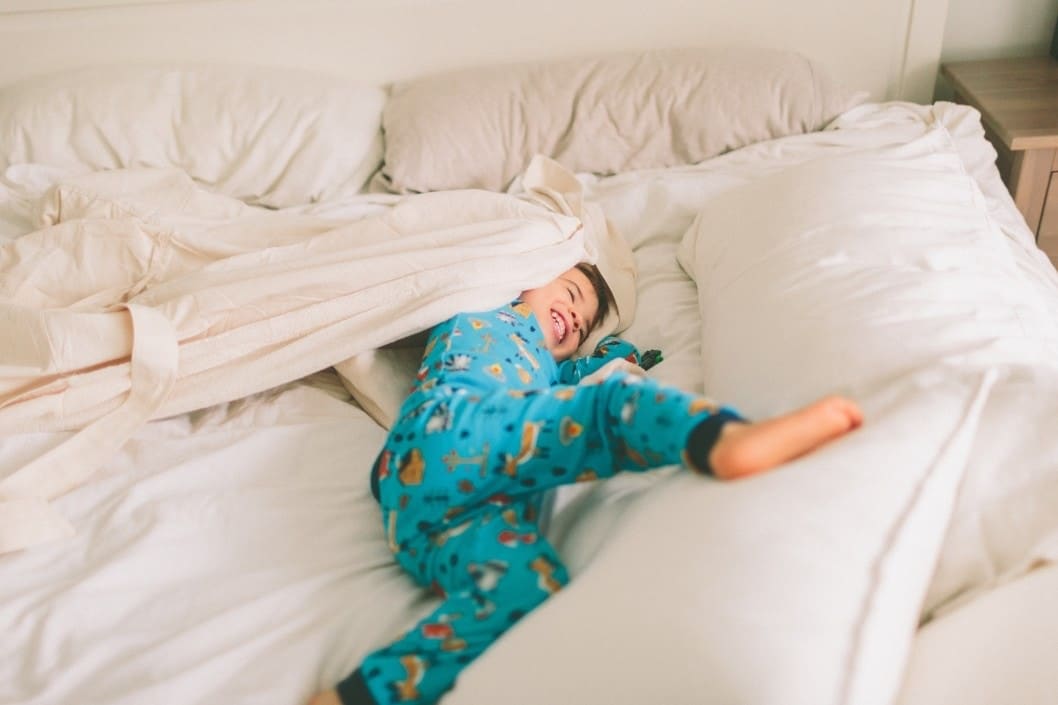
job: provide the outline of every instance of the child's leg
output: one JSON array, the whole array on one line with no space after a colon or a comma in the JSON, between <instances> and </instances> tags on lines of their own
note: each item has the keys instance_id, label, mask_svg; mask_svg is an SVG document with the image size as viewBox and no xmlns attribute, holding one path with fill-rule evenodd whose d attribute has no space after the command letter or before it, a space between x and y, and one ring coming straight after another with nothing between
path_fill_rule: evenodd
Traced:
<instances>
[{"instance_id":1,"label":"child's leg","mask_svg":"<svg viewBox=\"0 0 1058 705\"><path fill-rule=\"evenodd\" d=\"M519 503L502 510L490 507L475 516L466 528L443 538L422 536L398 556L399 561L422 580L433 579L435 589L443 590L445 602L395 643L368 655L357 671L336 688L345 705L399 702L420 705L436 702L454 683L459 672L523 616L568 582L567 574L555 551L538 533L534 523L521 520L527 508Z\"/></svg>"}]
</instances>

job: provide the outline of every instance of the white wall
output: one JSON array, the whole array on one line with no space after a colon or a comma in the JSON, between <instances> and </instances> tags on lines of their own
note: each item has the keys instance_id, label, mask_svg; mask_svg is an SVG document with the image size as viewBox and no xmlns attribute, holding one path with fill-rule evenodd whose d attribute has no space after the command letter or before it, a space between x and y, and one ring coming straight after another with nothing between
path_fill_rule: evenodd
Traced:
<instances>
[{"instance_id":1,"label":"white wall","mask_svg":"<svg viewBox=\"0 0 1058 705\"><path fill-rule=\"evenodd\" d=\"M922 63L928 74L914 92L916 101L928 98L936 53L936 41L943 28L942 62L995 57L1046 54L1058 12L1058 0L890 0L890 14L899 14L911 8L920 31L930 34L921 42L931 56L911 56L910 71L915 72L915 62ZM0 32L0 79L7 72L12 78L28 73L17 66L27 47L19 45L19 41L34 43L40 37L21 36L20 27L38 30L41 23L56 21L56 36L80 15L76 8L127 6L123 11L134 17L147 17L150 9L159 10L153 17L163 17L165 10L172 6L171 15L194 14L196 9L224 14L224 10L257 3L264 9L284 5L295 8L299 4L289 0L0 0L0 19L8 18L14 32L14 47ZM745 5L751 5L760 13L769 5L793 6L797 3L755 0L740 5L719 0L697 0L696 4L682 0L665 0L681 7L711 6L721 21L746 14ZM843 21L854 17L862 24L875 22L884 32L887 26L876 3L865 3L861 0L820 0L815 4L843 8ZM331 4L351 8L355 5L379 14L391 6L421 6L424 11L444 5L447 0L331 0ZM151 40L133 36L122 36L117 39L105 38L106 52L91 56L93 61L120 60L122 51L133 45L140 53ZM699 40L709 40L714 37L731 38L726 23L722 22L692 23L687 29L678 28L666 30L670 34L685 32ZM782 43L792 33L765 23L753 35L756 43L791 48ZM67 40L48 48L49 53L63 55L35 61L54 70L67 57L82 51ZM846 58L840 65L870 62L863 57L848 55L847 42L838 42ZM92 24L78 35L83 43L100 34ZM577 4L589 7L605 4L605 0L581 0ZM802 13L792 11L788 21L796 25ZM618 2L613 5L634 7L640 3ZM947 87L940 85L937 97L951 97L943 94ZM906 27L900 25L900 39L906 39ZM205 60L220 60L216 56L201 54ZM148 53L166 52L164 48L152 48ZM197 44L207 44L206 39L195 36ZM848 68L849 76L856 76L856 70ZM504 4L482 2L487 7ZM65 10L52 14L41 10ZM315 47L314 56L325 50ZM239 47L230 51L243 55ZM403 53L398 50L393 52L398 58ZM809 14L807 24L815 22ZM173 42L169 39L160 43L167 45ZM825 50L816 46L816 54ZM515 59L516 51L507 51ZM7 63L5 53L13 58ZM103 10L100 15L113 16Z\"/></svg>"},{"instance_id":2,"label":"white wall","mask_svg":"<svg viewBox=\"0 0 1058 705\"><path fill-rule=\"evenodd\" d=\"M1038 55L1048 54L1058 14L1058 0L950 0L941 54L941 62ZM943 78L938 78L935 94L937 100L951 100L952 89Z\"/></svg>"},{"instance_id":3,"label":"white wall","mask_svg":"<svg viewBox=\"0 0 1058 705\"><path fill-rule=\"evenodd\" d=\"M1048 52L1058 13L1058 0L950 0L941 55L942 61L953 61L1015 56L1041 55Z\"/></svg>"}]
</instances>

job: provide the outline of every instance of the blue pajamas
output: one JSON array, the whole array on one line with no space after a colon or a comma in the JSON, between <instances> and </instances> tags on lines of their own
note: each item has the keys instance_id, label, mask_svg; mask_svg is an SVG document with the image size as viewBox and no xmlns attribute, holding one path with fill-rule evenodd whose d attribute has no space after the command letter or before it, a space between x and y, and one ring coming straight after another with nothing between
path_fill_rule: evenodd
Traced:
<instances>
[{"instance_id":1,"label":"blue pajamas","mask_svg":"<svg viewBox=\"0 0 1058 705\"><path fill-rule=\"evenodd\" d=\"M618 371L599 384L576 386L578 381L614 358L624 357L638 363L636 348L616 338L607 338L591 356L557 364L546 348L537 318L519 301L492 312L458 315L432 330L417 383L404 405L374 466L371 488L380 502L387 542L397 561L418 582L445 599L437 609L394 644L368 655L356 672L337 687L344 703L434 703L453 685L459 672L519 619L565 585L569 577L558 555L538 530L542 491L570 483L609 477L622 470L641 471L682 462L690 433L709 416L719 424L739 416L704 399L641 377Z\"/></svg>"}]
</instances>

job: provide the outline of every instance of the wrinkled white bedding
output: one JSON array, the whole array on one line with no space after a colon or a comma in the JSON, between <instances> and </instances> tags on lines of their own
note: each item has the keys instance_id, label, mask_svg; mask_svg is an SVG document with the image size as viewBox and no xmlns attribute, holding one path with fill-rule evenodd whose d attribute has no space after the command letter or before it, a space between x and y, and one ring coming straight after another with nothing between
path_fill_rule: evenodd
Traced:
<instances>
[{"instance_id":1,"label":"wrinkled white bedding","mask_svg":"<svg viewBox=\"0 0 1058 705\"><path fill-rule=\"evenodd\" d=\"M324 373L238 401L150 423L105 468L105 477L59 499L55 504L81 530L74 538L0 559L0 704L181 702L298 703L312 691L346 676L366 651L391 639L433 604L391 563L367 484L368 470L384 432L347 398L333 373ZM930 445L901 445L905 467L925 470L901 475L903 486L885 485L893 504L872 504L871 487L845 496L849 511L795 524L815 539L808 546L786 542L781 553L767 553L790 526L774 523L778 508L833 506L833 487L819 478L848 466L857 444L837 445L828 454L768 479L771 484L722 486L662 470L561 493L550 532L579 582L519 627L479 664L475 664L449 700L470 705L520 683L505 702L619 702L665 692L664 703L765 702L778 693L825 694L825 698L783 702L891 703L909 643L900 628L912 629L918 613L898 612L897 634L884 633L841 662L813 660L814 651L780 648L795 632L777 630L790 603L761 602L768 590L748 590L726 614L726 642L713 641L708 615L735 588L788 580L794 595L807 595L814 584L782 569L790 561L855 555L855 542L838 522L856 516L851 507L901 507L916 479L943 479L918 505L918 523L941 545L948 516L967 516L957 502L974 428L987 420L994 378L971 374L943 386L925 378L892 390L871 389L867 407L905 433L925 414L950 409L953 424L931 429ZM830 154L901 143L918 136L937 115L909 105L856 108L837 130L763 143L696 166L586 180L588 191L633 244L639 267L639 315L627 334L636 344L664 349L666 361L651 374L692 389L702 389L701 326L697 288L675 259L679 241L709 198L793 164ZM943 116L961 158L982 186L988 212L1022 273L1058 290L995 174L972 112L951 106ZM649 609L656 586L635 577L636 562L673 531L720 531L679 537L690 569L682 572L674 551L658 551L656 569L666 568L664 622ZM18 236L31 203L51 174L9 174L0 204L6 237ZM558 627L576 635L570 646L610 632L590 631L588 625L612 627L612 639L632 633L641 641L613 654L585 653L573 664L553 641ZM655 678L701 673L708 658L721 665L725 654L741 654L740 668L707 694ZM920 553L897 563L915 574L873 598L905 605L923 599L929 577ZM0 446L0 476L62 438L41 434ZM817 578L839 576L831 585L854 612L867 585L862 561L843 574L821 565ZM966 536L923 559L951 558L961 551L991 561L980 536ZM618 660L644 651L670 657L654 671ZM1003 567L995 564L949 593L987 587ZM856 443L883 469L882 438L865 434ZM902 416L888 413L906 396L934 404ZM309 212L338 215L374 205L325 203ZM872 654L870 644L903 644L899 654ZM849 631L843 620L818 631L823 636ZM608 691L584 675L611 674ZM695 579L711 583L689 603ZM865 620L859 634L890 627ZM753 626L762 627L768 641L752 642ZM968 475L982 493L988 475ZM830 656L843 653L843 645L825 641ZM601 607L645 608L616 615ZM716 510L705 518L695 502ZM800 505L783 503L794 491Z\"/></svg>"},{"instance_id":2,"label":"wrinkled white bedding","mask_svg":"<svg viewBox=\"0 0 1058 705\"><path fill-rule=\"evenodd\" d=\"M74 528L47 502L79 486L146 421L223 403L282 384L333 365L344 376L342 361L419 332L473 306L497 306L529 287L543 284L580 261L598 262L616 296L615 314L598 325L594 336L626 327L635 305L631 249L611 231L597 205L585 203L574 174L540 156L527 169L525 198L476 190L439 192L403 199L379 214L347 222L288 214L260 214L237 200L205 192L181 172L148 170L101 172L58 185L43 200L42 227L0 249L0 322L7 334L0 342L0 433L78 430L70 440L0 479L0 553L74 534ZM406 389L414 373L398 384ZM347 378L351 390L364 388Z\"/></svg>"}]
</instances>

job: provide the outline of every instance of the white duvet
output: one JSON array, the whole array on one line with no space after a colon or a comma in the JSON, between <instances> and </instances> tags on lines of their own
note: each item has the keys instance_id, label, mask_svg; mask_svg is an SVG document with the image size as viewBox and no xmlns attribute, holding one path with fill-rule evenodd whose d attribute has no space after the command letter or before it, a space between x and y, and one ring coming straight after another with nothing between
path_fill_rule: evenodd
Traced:
<instances>
[{"instance_id":1,"label":"white duvet","mask_svg":"<svg viewBox=\"0 0 1058 705\"><path fill-rule=\"evenodd\" d=\"M44 227L0 248L0 322L7 336L0 340L0 433L78 430L72 438L0 476L0 553L74 534L74 527L47 502L83 484L144 422L223 403L297 379L343 361L428 328L469 307L501 305L525 289L543 284L580 261L597 261L615 293L617 314L602 322L595 335L613 332L634 311L634 271L631 250L610 229L597 205L584 203L576 177L552 161L538 156L525 172L525 198L476 190L440 192L402 199L380 214L346 221L291 214L260 214L237 200L205 192L180 172L144 170L102 172L59 185L42 202ZM397 383L407 389L414 372ZM349 388L364 390L353 378Z\"/></svg>"},{"instance_id":2,"label":"white duvet","mask_svg":"<svg viewBox=\"0 0 1058 705\"><path fill-rule=\"evenodd\" d=\"M859 107L831 131L763 143L693 167L588 180L588 190L636 247L640 312L627 336L643 347L661 347L667 359L652 374L764 415L825 391L845 391L862 400L868 419L864 429L823 451L754 481L721 484L671 471L624 477L561 495L550 532L576 578L570 587L522 623L469 669L446 703L481 703L895 703L937 685L914 667L916 689L899 693L923 609L942 614L926 630L958 617L976 595L1053 558L1058 509L1058 434L1048 432L1058 411L1058 276L1035 247L999 183L974 113L964 108L887 105ZM393 638L433 604L391 563L366 477L384 432L351 402L331 372L240 400L150 423L105 468L105 475L55 502L80 531L73 539L0 558L0 703L293 703L347 675L367 651ZM920 245L888 234L913 204L932 202L926 274L951 274L951 286L922 285L934 300L891 288ZM858 221L846 191L871 159L890 160L898 169L926 169L933 190L889 198L902 181L867 183L878 211ZM5 441L0 451L0 475L62 438L43 434ZM827 280L818 268L868 264L878 285L858 287L851 272ZM858 348L848 341L919 324L914 333ZM781 186L790 168L823 171L815 187L806 176ZM1003 307L982 307L1003 283ZM333 203L319 208L333 214L358 205ZM791 216L801 203L809 220Z\"/></svg>"}]
</instances>

